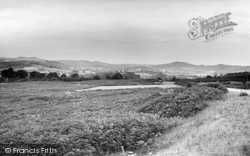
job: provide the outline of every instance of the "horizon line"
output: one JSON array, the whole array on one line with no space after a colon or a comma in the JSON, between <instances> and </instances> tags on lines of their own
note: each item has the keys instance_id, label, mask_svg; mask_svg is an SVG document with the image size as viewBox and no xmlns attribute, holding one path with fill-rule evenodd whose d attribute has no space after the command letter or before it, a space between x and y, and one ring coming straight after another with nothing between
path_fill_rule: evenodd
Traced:
<instances>
[{"instance_id":1,"label":"horizon line","mask_svg":"<svg viewBox=\"0 0 250 156\"><path fill-rule=\"evenodd\" d=\"M166 63L156 64L138 63L111 63L95 60L96 61L87 60L81 59L83 60L75 59L55 59L57 60L51 59L52 60L48 59L45 59L40 57L32 56L26 57L28 56L20 56L16 57L0 57L1 58L13 59L18 58L35 58L43 60L52 61L82 61L97 62L109 64L122 65L120 64L127 65L152 65L150 66L155 65L161 65L175 63L185 63L198 66L214 66L218 65L235 66L241 66L245 67L250 66L250 65L244 65L228 64L220 64L222 63L216 64L196 64L184 61L175 61Z\"/></svg>"}]
</instances>

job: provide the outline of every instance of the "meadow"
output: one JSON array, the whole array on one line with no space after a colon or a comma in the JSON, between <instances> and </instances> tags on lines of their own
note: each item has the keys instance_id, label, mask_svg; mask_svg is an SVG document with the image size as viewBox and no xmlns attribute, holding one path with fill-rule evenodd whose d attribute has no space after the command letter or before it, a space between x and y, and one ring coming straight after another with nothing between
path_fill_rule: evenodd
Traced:
<instances>
[{"instance_id":1,"label":"meadow","mask_svg":"<svg viewBox=\"0 0 250 156\"><path fill-rule=\"evenodd\" d=\"M199 119L196 117L210 109L222 108L221 103L225 105L225 101L230 100L226 98L223 91L214 88L204 87L179 88L167 89L154 88L99 91L76 92L77 89L89 88L101 85L105 85L107 81L86 81L78 83L74 82L42 81L33 81L31 82L25 82L1 84L0 97L0 111L1 115L0 122L0 143L13 143L17 144L40 143L60 144L64 148L65 156L76 155L92 156L105 155L125 155L122 151L122 145L125 153L127 151L133 151L139 155L148 155L149 153L166 152L164 149L180 142L180 138L185 138L187 131L191 131L206 122L205 117ZM190 141L190 147L196 147L195 141ZM244 142L246 153L249 146ZM122 83L118 79L114 84ZM242 100L246 100L249 98L245 96Z\"/></svg>"}]
</instances>

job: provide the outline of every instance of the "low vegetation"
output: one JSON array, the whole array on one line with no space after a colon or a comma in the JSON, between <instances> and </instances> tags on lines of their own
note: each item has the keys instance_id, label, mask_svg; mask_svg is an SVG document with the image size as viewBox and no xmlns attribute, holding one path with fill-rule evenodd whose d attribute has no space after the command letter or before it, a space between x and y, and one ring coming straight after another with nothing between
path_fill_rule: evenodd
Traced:
<instances>
[{"instance_id":1,"label":"low vegetation","mask_svg":"<svg viewBox=\"0 0 250 156\"><path fill-rule=\"evenodd\" d=\"M164 89L157 88L149 89L140 89L101 91L75 92L79 87L73 83L53 82L39 82L8 83L4 85L0 95L0 113L2 114L0 124L0 143L28 144L29 143L55 143L63 146L68 156L71 155L108 155L112 153L121 152L123 147L125 151L136 151L142 149L142 153L146 151L150 153L149 148L159 136L168 132L179 125L178 118L184 118L192 116L207 107L206 100L211 100L222 99L223 92L217 89L208 87L194 87L186 88Z\"/></svg>"},{"instance_id":2,"label":"low vegetation","mask_svg":"<svg viewBox=\"0 0 250 156\"><path fill-rule=\"evenodd\" d=\"M142 108L139 109L138 112L157 114L162 117L188 117L192 116L196 114L207 107L206 100L218 100L223 98L223 92L217 89L202 86L202 87L180 88L175 88L168 90L168 92L160 96L157 96L151 97L151 100L147 101Z\"/></svg>"},{"instance_id":3,"label":"low vegetation","mask_svg":"<svg viewBox=\"0 0 250 156\"><path fill-rule=\"evenodd\" d=\"M121 151L121 145L126 150L136 150L146 145L152 144L156 137L170 129L175 125L174 122L163 120L157 115L138 113L135 111L139 106L137 100L141 97L152 94L152 92L158 92L163 89L143 89L112 91L74 92L79 86L71 83L55 82L43 82L38 82L8 83L3 85L4 90L1 90L0 109L1 116L0 121L0 143L6 143L23 144L36 143L59 144L63 146L66 152L76 155L105 155L109 153L117 152Z\"/></svg>"},{"instance_id":4,"label":"low vegetation","mask_svg":"<svg viewBox=\"0 0 250 156\"><path fill-rule=\"evenodd\" d=\"M223 84L219 83L215 82L217 83L209 83L205 84L205 86L219 89L220 90L224 93L227 93L228 91L228 90Z\"/></svg>"},{"instance_id":5,"label":"low vegetation","mask_svg":"<svg viewBox=\"0 0 250 156\"><path fill-rule=\"evenodd\" d=\"M248 96L248 93L244 92L242 92L238 95L241 96Z\"/></svg>"},{"instance_id":6,"label":"low vegetation","mask_svg":"<svg viewBox=\"0 0 250 156\"><path fill-rule=\"evenodd\" d=\"M163 81L162 80L155 78L141 79L140 76L132 72L126 72L122 73L116 72L109 72L101 73L93 75L89 75L86 77L83 76L73 72L73 73L69 75L63 74L59 75L59 74L55 72L45 73L41 73L37 71L28 72L24 70L19 70L15 71L13 68L9 68L2 71L1 72L0 83L5 82L15 82L36 81L56 81L75 82L79 82L93 80L107 80L107 82L111 81L117 82L117 80L123 81L117 84L124 85L146 85L155 84L157 81L158 83ZM109 83L108 83L104 85L109 85ZM125 84L123 83L126 82Z\"/></svg>"}]
</instances>

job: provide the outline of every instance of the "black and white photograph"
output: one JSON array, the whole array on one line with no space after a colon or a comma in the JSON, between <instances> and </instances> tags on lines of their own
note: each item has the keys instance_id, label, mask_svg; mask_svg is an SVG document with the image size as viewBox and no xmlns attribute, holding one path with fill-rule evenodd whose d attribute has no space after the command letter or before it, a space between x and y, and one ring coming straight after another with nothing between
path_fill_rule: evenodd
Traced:
<instances>
[{"instance_id":1,"label":"black and white photograph","mask_svg":"<svg viewBox=\"0 0 250 156\"><path fill-rule=\"evenodd\" d=\"M250 0L89 0L0 0L0 156L250 156Z\"/></svg>"}]
</instances>

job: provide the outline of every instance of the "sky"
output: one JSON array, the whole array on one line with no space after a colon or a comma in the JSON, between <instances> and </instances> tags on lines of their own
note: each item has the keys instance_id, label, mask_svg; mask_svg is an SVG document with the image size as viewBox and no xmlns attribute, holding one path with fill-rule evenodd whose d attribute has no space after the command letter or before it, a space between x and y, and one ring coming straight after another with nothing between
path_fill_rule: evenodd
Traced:
<instances>
[{"instance_id":1,"label":"sky","mask_svg":"<svg viewBox=\"0 0 250 156\"><path fill-rule=\"evenodd\" d=\"M250 0L241 0L237 1L233 0L0 0L0 57L16 57L20 56L31 57L37 57L50 60L80 60L99 61L108 63L145 64L162 64L177 61L181 61L196 64L212 65L217 64L244 65L250 65L250 15ZM188 35L189 28L188 21L192 18L196 18L200 16L206 19L226 12L231 12L230 20L238 24L232 33L211 41L206 42L199 40L189 40Z\"/></svg>"}]
</instances>

